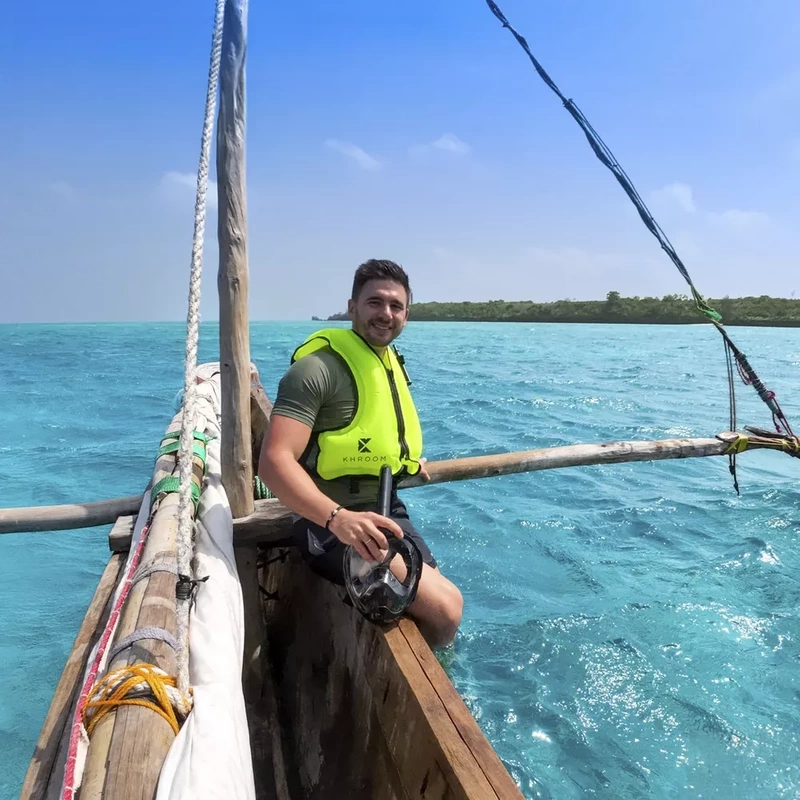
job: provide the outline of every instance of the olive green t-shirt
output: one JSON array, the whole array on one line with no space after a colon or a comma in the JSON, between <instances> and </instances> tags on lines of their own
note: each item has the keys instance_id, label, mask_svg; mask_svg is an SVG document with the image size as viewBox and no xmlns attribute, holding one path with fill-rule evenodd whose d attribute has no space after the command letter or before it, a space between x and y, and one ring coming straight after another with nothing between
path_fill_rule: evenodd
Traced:
<instances>
[{"instance_id":1,"label":"olive green t-shirt","mask_svg":"<svg viewBox=\"0 0 800 800\"><path fill-rule=\"evenodd\" d=\"M330 347L324 347L298 360L291 366L279 383L278 391L271 414L292 418L312 428L312 434L344 427L350 423L355 415L357 392L353 378L345 362ZM378 479L372 477L344 478L326 481L316 476L312 476L318 487L336 503L346 506L369 504L377 505ZM316 463L318 450L315 446L308 455L308 462L312 465Z\"/></svg>"}]
</instances>

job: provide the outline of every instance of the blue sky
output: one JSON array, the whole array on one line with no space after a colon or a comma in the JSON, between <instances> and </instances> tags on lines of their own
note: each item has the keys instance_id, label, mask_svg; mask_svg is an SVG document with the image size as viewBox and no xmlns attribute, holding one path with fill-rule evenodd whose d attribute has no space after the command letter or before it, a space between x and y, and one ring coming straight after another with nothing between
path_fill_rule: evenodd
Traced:
<instances>
[{"instance_id":1,"label":"blue sky","mask_svg":"<svg viewBox=\"0 0 800 800\"><path fill-rule=\"evenodd\" d=\"M602 298L612 288L628 295L685 292L686 286L560 103L538 78L521 50L480 0L371 0L256 2L250 7L248 67L248 162L251 319L303 319L344 309L354 267L369 257L393 258L407 267L418 300ZM30 0L7 9L0 34L0 322L184 319L191 245L194 173L197 167L213 3L181 0L158 4ZM800 293L800 198L800 5L779 2L673 0L588 2L505 0L500 5L567 96L574 98L625 168L683 258L699 290L707 296ZM207 231L203 318L216 319L216 219L212 213Z\"/></svg>"}]
</instances>

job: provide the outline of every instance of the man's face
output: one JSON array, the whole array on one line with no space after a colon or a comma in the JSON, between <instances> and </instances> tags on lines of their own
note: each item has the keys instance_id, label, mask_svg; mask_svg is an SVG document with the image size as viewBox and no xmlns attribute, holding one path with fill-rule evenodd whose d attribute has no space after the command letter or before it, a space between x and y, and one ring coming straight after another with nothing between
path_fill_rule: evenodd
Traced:
<instances>
[{"instance_id":1,"label":"man's face","mask_svg":"<svg viewBox=\"0 0 800 800\"><path fill-rule=\"evenodd\" d=\"M352 319L353 329L375 348L387 347L402 331L408 318L409 309L406 289L400 284L390 279L375 279L367 282L362 288L357 298L348 300L348 311Z\"/></svg>"}]
</instances>

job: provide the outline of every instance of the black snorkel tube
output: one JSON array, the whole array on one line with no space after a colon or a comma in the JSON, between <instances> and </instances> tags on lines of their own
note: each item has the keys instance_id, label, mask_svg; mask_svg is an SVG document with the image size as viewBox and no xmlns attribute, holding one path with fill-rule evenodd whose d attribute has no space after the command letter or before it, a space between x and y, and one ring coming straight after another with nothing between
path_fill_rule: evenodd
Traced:
<instances>
[{"instance_id":1,"label":"black snorkel tube","mask_svg":"<svg viewBox=\"0 0 800 800\"><path fill-rule=\"evenodd\" d=\"M392 473L390 465L386 464L381 468L379 480L379 487L377 509L377 513L388 518L391 507L392 485ZM391 535L385 529L381 529L387 536Z\"/></svg>"}]
</instances>

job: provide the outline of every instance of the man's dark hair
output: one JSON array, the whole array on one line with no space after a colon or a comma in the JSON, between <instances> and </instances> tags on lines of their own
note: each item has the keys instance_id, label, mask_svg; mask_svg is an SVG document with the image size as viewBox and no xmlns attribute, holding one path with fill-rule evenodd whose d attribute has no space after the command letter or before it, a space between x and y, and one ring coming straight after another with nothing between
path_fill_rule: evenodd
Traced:
<instances>
[{"instance_id":1,"label":"man's dark hair","mask_svg":"<svg viewBox=\"0 0 800 800\"><path fill-rule=\"evenodd\" d=\"M387 260L370 259L359 266L355 273L351 297L355 301L363 287L369 280L392 280L402 285L406 289L409 306L411 302L412 294L408 276L402 267L393 261Z\"/></svg>"}]
</instances>

